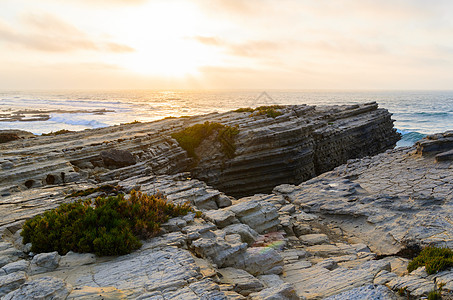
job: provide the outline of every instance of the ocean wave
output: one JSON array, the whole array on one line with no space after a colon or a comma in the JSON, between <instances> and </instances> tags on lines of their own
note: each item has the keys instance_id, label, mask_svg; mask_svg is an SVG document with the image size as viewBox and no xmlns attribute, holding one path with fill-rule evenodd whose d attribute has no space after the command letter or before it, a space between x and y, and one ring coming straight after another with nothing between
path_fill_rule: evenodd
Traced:
<instances>
[{"instance_id":1,"label":"ocean wave","mask_svg":"<svg viewBox=\"0 0 453 300\"><path fill-rule=\"evenodd\" d=\"M448 116L452 113L448 112L415 112L417 113L413 113L413 114L421 116L432 116L436 117L441 116Z\"/></svg>"},{"instance_id":2,"label":"ocean wave","mask_svg":"<svg viewBox=\"0 0 453 300\"><path fill-rule=\"evenodd\" d=\"M60 116L54 116L49 119L49 121L53 121L53 122L66 124L71 125L76 125L85 126L93 128L97 128L106 127L110 125L103 123L96 120L76 119L70 119Z\"/></svg>"},{"instance_id":3,"label":"ocean wave","mask_svg":"<svg viewBox=\"0 0 453 300\"><path fill-rule=\"evenodd\" d=\"M396 131L402 134L402 136L401 140L397 143L397 147L402 147L411 146L413 145L418 141L427 136L425 134L415 131L408 131L396 129L398 130Z\"/></svg>"}]
</instances>

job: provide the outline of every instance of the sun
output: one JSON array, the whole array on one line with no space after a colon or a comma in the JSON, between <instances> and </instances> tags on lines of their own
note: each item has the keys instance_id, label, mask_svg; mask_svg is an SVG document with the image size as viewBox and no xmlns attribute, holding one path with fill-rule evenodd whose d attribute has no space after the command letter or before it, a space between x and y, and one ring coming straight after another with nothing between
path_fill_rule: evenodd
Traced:
<instances>
[{"instance_id":1,"label":"sun","mask_svg":"<svg viewBox=\"0 0 453 300\"><path fill-rule=\"evenodd\" d=\"M178 2L177 6L174 1L153 2L143 7L139 12L135 13L125 22L122 40L135 49L135 51L124 55L121 60L116 62L124 68L136 73L147 75L170 77L181 77L189 75L196 75L201 66L212 64L218 62L218 56L214 48L198 43L193 37L199 35L203 27L202 20L196 7L187 2Z\"/></svg>"}]
</instances>

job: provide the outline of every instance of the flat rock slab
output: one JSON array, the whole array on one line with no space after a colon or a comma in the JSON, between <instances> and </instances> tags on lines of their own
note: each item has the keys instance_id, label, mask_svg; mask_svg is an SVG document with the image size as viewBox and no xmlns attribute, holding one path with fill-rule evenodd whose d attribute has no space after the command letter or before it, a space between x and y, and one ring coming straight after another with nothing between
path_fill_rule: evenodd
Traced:
<instances>
[{"instance_id":1,"label":"flat rock slab","mask_svg":"<svg viewBox=\"0 0 453 300\"><path fill-rule=\"evenodd\" d=\"M435 286L434 281L430 280L416 276L407 275L402 277L396 277L394 278L386 284L389 288L395 291L406 289L410 294L412 296L418 298L422 296L427 296L430 291L434 290Z\"/></svg>"},{"instance_id":2,"label":"flat rock slab","mask_svg":"<svg viewBox=\"0 0 453 300\"><path fill-rule=\"evenodd\" d=\"M453 161L453 150L450 150L436 155L435 158L437 162L448 161Z\"/></svg>"},{"instance_id":3,"label":"flat rock slab","mask_svg":"<svg viewBox=\"0 0 453 300\"><path fill-rule=\"evenodd\" d=\"M127 299L123 292L113 287L81 287L73 289L73 290L68 297L67 300L92 300L90 299L97 300L95 299L102 300L123 300Z\"/></svg>"},{"instance_id":4,"label":"flat rock slab","mask_svg":"<svg viewBox=\"0 0 453 300\"><path fill-rule=\"evenodd\" d=\"M329 239L327 235L323 234L306 234L308 235L303 235L299 237L299 239L302 243L310 246L314 245L325 244L329 242Z\"/></svg>"},{"instance_id":5,"label":"flat rock slab","mask_svg":"<svg viewBox=\"0 0 453 300\"><path fill-rule=\"evenodd\" d=\"M67 298L73 287L61 279L56 278L48 276L36 279L27 282L21 286L16 290L6 295L2 300L36 299L48 299L63 300Z\"/></svg>"},{"instance_id":6,"label":"flat rock slab","mask_svg":"<svg viewBox=\"0 0 453 300\"><path fill-rule=\"evenodd\" d=\"M325 300L342 300L346 299L351 300L396 300L397 298L388 288L382 285L367 285L357 288L332 296L325 298Z\"/></svg>"},{"instance_id":7,"label":"flat rock slab","mask_svg":"<svg viewBox=\"0 0 453 300\"><path fill-rule=\"evenodd\" d=\"M348 269L339 267L331 271L325 268L317 266L309 268L303 268L298 272L291 272L283 276L284 281L292 284L297 292L298 295L305 297L308 299L317 299L326 297L341 293L366 284L372 284L376 274L385 269L391 270L389 263L380 261L370 261L352 269Z\"/></svg>"},{"instance_id":8,"label":"flat rock slab","mask_svg":"<svg viewBox=\"0 0 453 300\"><path fill-rule=\"evenodd\" d=\"M221 283L233 285L235 291L240 294L246 296L253 292L256 292L261 290L265 287L259 280L244 270L229 267L227 268L219 269L218 271L221 275L220 281Z\"/></svg>"},{"instance_id":9,"label":"flat rock slab","mask_svg":"<svg viewBox=\"0 0 453 300\"><path fill-rule=\"evenodd\" d=\"M182 292L189 285L198 282L202 277L200 269L196 263L194 258L189 251L174 247L167 246L162 248L140 250L128 255L121 256L108 261L76 267L69 275L67 281L71 283L75 289L85 287L113 287L123 293L126 297L135 299L142 295L148 294L159 295L165 298L169 298L178 291ZM204 293L208 294L212 292L218 294L218 285L206 284L199 286L200 294ZM209 290L203 290L204 287ZM208 288L214 288L210 291Z\"/></svg>"},{"instance_id":10,"label":"flat rock slab","mask_svg":"<svg viewBox=\"0 0 453 300\"><path fill-rule=\"evenodd\" d=\"M3 300L3 296L15 290L25 283L28 278L28 276L25 272L21 271L17 272L0 276L0 296Z\"/></svg>"},{"instance_id":11,"label":"flat rock slab","mask_svg":"<svg viewBox=\"0 0 453 300\"><path fill-rule=\"evenodd\" d=\"M248 296L252 300L271 300L275 299L284 300L299 300L300 298L297 294L292 285L288 284L282 284L282 285L269 288L263 290L257 293L253 293Z\"/></svg>"}]
</instances>

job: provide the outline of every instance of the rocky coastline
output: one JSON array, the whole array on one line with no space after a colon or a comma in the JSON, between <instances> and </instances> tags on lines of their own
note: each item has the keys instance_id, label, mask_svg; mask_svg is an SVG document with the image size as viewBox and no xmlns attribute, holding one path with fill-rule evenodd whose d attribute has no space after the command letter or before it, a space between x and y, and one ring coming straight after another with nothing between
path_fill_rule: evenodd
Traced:
<instances>
[{"instance_id":1,"label":"rocky coastline","mask_svg":"<svg viewBox=\"0 0 453 300\"><path fill-rule=\"evenodd\" d=\"M392 149L399 137L394 129L390 113L373 103L363 105L318 107L302 105L277 108L282 113L274 118L243 111L124 125L47 137L26 138L0 144L0 298L5 299L401 299L425 297L442 282L445 298L453 289L453 270L448 270L429 276L422 267L408 274L407 264L416 251L428 244L453 248L453 171L453 131L430 136L411 147ZM66 196L75 191L98 187L106 184L122 187L124 191L137 190L151 194L160 192L175 204L187 202L202 213L200 218L194 213L171 219L162 226L161 235L145 241L140 249L130 254L117 257L100 257L87 253L30 253L30 244L23 245L20 230L25 220L70 200ZM195 162L170 134L207 121L238 127L234 157L226 157L214 139L207 139L197 148L200 158ZM93 198L103 192L97 193L82 197Z\"/></svg>"}]
</instances>

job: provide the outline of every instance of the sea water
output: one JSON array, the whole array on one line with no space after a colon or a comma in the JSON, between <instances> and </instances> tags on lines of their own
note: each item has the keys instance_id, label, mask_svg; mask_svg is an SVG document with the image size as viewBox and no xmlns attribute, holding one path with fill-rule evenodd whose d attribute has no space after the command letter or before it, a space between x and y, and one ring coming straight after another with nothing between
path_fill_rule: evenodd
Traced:
<instances>
[{"instance_id":1,"label":"sea water","mask_svg":"<svg viewBox=\"0 0 453 300\"><path fill-rule=\"evenodd\" d=\"M37 134L47 133L63 129L72 130L80 130L103 127L136 121L144 122L157 120L170 116L178 117L215 112L223 112L243 107L253 107L264 105L280 104L284 105L297 104L321 105L352 104L376 101L380 107L388 109L393 115L394 126L404 135L398 146L408 146L428 134L453 130L453 91L373 91L269 90L211 90L205 91L171 90L160 91L152 90L128 90L124 91L0 91L0 129L21 129Z\"/></svg>"}]
</instances>

